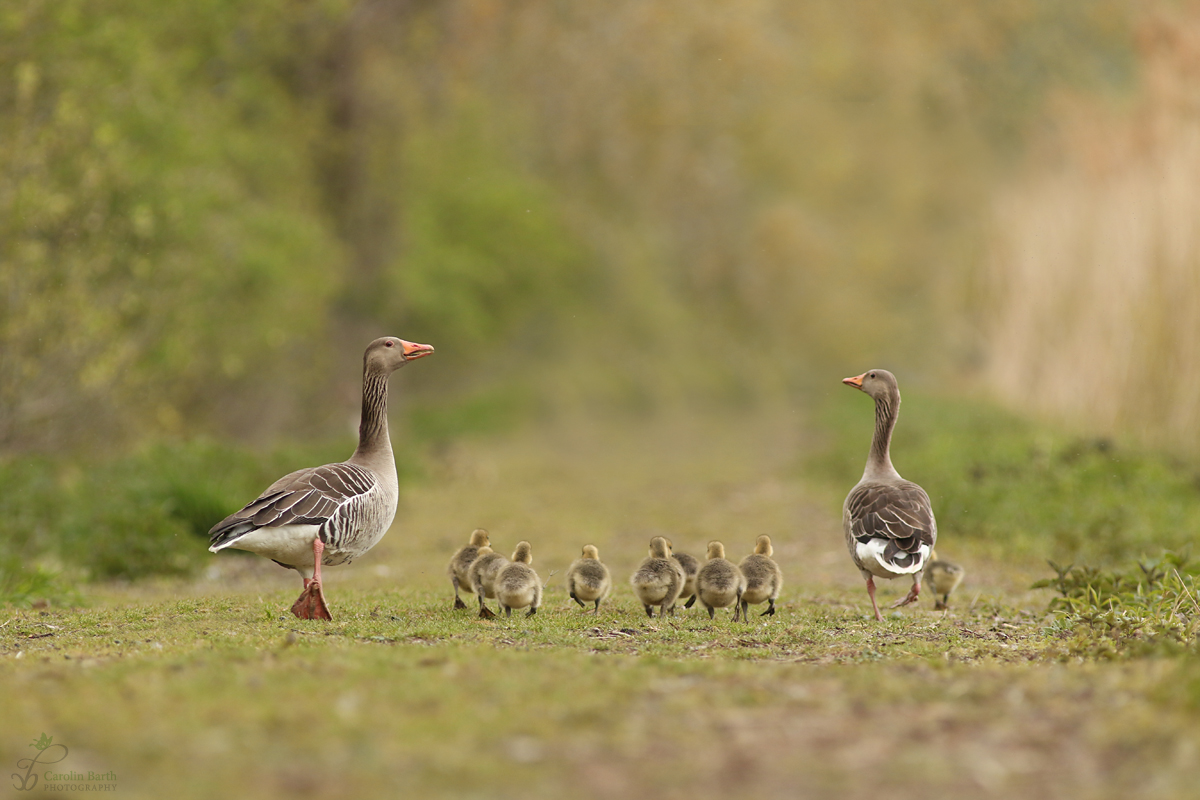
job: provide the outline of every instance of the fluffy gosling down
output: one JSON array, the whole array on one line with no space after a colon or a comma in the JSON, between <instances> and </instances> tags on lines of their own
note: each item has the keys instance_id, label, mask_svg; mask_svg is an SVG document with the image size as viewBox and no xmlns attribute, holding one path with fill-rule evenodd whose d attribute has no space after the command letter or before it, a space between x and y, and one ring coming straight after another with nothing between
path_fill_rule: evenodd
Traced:
<instances>
[{"instance_id":1,"label":"fluffy gosling down","mask_svg":"<svg viewBox=\"0 0 1200 800\"><path fill-rule=\"evenodd\" d=\"M468 608L460 596L460 589L473 594L469 576L470 567L478 555L481 547L490 545L489 533L485 530L480 528L474 530L470 537L469 544L459 549L450 560L447 571L453 587L455 596L454 609L463 609Z\"/></svg>"},{"instance_id":2,"label":"fluffy gosling down","mask_svg":"<svg viewBox=\"0 0 1200 800\"><path fill-rule=\"evenodd\" d=\"M960 583L965 575L965 570L958 564L946 561L940 560L935 551L931 553L931 559L927 567L927 574L935 596L935 610L945 610L949 608L948 601L949 596Z\"/></svg>"},{"instance_id":3,"label":"fluffy gosling down","mask_svg":"<svg viewBox=\"0 0 1200 800\"><path fill-rule=\"evenodd\" d=\"M609 570L599 559L598 549L590 544L583 547L581 557L573 562L568 569L565 580L569 597L586 610L586 602L594 602L593 613L598 614L600 602L607 597L611 590L612 584Z\"/></svg>"},{"instance_id":4,"label":"fluffy gosling down","mask_svg":"<svg viewBox=\"0 0 1200 800\"><path fill-rule=\"evenodd\" d=\"M759 616L773 616L775 612L775 602L781 590L783 583L782 571L773 559L773 549L770 537L764 534L757 537L754 553L745 557L738 565L745 578L746 584L741 600L742 619L748 621L748 605L768 602L768 608Z\"/></svg>"},{"instance_id":5,"label":"fluffy gosling down","mask_svg":"<svg viewBox=\"0 0 1200 800\"><path fill-rule=\"evenodd\" d=\"M690 554L672 552L672 559L678 562L683 570L685 580L678 599L688 598L684 605L684 609L690 609L696 601L696 576L700 567L700 561Z\"/></svg>"},{"instance_id":6,"label":"fluffy gosling down","mask_svg":"<svg viewBox=\"0 0 1200 800\"><path fill-rule=\"evenodd\" d=\"M479 603L479 618L484 619L490 619L496 616L486 605L485 598L495 598L494 587L497 575L508 562L507 558L499 553L495 553L490 546L481 546L477 552L476 558L472 563L468 574L473 593L477 595Z\"/></svg>"},{"instance_id":7,"label":"fluffy gosling down","mask_svg":"<svg viewBox=\"0 0 1200 800\"><path fill-rule=\"evenodd\" d=\"M542 585L539 577L532 567L532 547L527 541L517 543L511 562L507 564L497 573L494 584L494 592L499 608L504 611L506 617L511 617L511 609L528 607L527 617L533 616L542 603Z\"/></svg>"},{"instance_id":8,"label":"fluffy gosling down","mask_svg":"<svg viewBox=\"0 0 1200 800\"><path fill-rule=\"evenodd\" d=\"M667 539L657 535L650 540L649 555L641 564L630 580L635 594L643 605L648 617L653 618L653 607L658 606L660 610L660 619L673 610L684 584L685 579L683 569L678 562L671 558L671 546Z\"/></svg>"},{"instance_id":9,"label":"fluffy gosling down","mask_svg":"<svg viewBox=\"0 0 1200 800\"><path fill-rule=\"evenodd\" d=\"M713 541L708 544L707 559L698 572L696 580L697 595L702 606L708 611L711 620L714 616L716 608L734 607L733 621L738 622L742 597L746 587L746 579L737 565L725 559L724 545L718 541Z\"/></svg>"}]
</instances>

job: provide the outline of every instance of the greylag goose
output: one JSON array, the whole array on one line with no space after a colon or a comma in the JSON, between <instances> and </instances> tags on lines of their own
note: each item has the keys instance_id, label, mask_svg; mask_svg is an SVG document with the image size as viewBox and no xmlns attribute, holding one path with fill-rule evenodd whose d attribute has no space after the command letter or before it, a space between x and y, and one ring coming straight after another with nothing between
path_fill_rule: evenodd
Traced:
<instances>
[{"instance_id":1,"label":"greylag goose","mask_svg":"<svg viewBox=\"0 0 1200 800\"><path fill-rule=\"evenodd\" d=\"M936 551L931 551L927 568L927 572L935 597L935 610L945 610L949 608L948 603L949 596L959 584L965 575L965 570L958 564L938 559Z\"/></svg>"},{"instance_id":2,"label":"greylag goose","mask_svg":"<svg viewBox=\"0 0 1200 800\"><path fill-rule=\"evenodd\" d=\"M598 614L600 602L607 597L611 590L611 577L608 569L599 559L598 549L590 544L583 547L581 557L571 564L566 574L565 583L570 597L582 608L586 609L585 602L594 602L593 613Z\"/></svg>"},{"instance_id":3,"label":"greylag goose","mask_svg":"<svg viewBox=\"0 0 1200 800\"><path fill-rule=\"evenodd\" d=\"M532 548L528 542L522 541L517 544L511 561L498 572L494 581L494 592L499 608L504 611L506 617L511 617L511 609L529 607L527 617L533 616L541 605L542 595L542 585L539 577L532 567Z\"/></svg>"},{"instance_id":4,"label":"greylag goose","mask_svg":"<svg viewBox=\"0 0 1200 800\"><path fill-rule=\"evenodd\" d=\"M460 597L460 588L468 592L473 592L470 582L468 573L471 565L477 556L480 548L490 544L489 534L485 529L479 528L473 531L469 540L469 544L459 549L449 562L447 573L452 583L455 594L454 609L463 609L467 607Z\"/></svg>"},{"instance_id":5,"label":"greylag goose","mask_svg":"<svg viewBox=\"0 0 1200 800\"><path fill-rule=\"evenodd\" d=\"M406 363L434 353L434 347L385 336L370 343L365 352L362 406L358 446L348 461L295 471L276 481L256 499L210 529L210 552L231 548L255 552L301 573L305 588L290 610L302 619L332 619L322 591L321 567L348 563L374 546L388 529L394 517L398 499L397 472L388 430L387 397L389 376Z\"/></svg>"},{"instance_id":6,"label":"greylag goose","mask_svg":"<svg viewBox=\"0 0 1200 800\"><path fill-rule=\"evenodd\" d=\"M901 477L894 468L890 459L890 441L898 414L900 395L895 377L887 370L875 369L855 377L845 378L843 382L864 392L875 401L875 426L871 447L863 476L846 497L843 512L843 526L848 548L865 581L876 619L882 621L875 595L874 577L889 579L907 575L912 577L912 586L907 596L893 604L893 608L917 602L920 590L920 581L937 536L936 524L929 497L920 486Z\"/></svg>"},{"instance_id":7,"label":"greylag goose","mask_svg":"<svg viewBox=\"0 0 1200 800\"><path fill-rule=\"evenodd\" d=\"M684 605L684 609L690 609L696 601L696 588L695 578L700 566L700 561L690 554L672 552L672 559L678 562L683 571L685 580L679 596L680 599L687 597L687 601Z\"/></svg>"},{"instance_id":8,"label":"greylag goose","mask_svg":"<svg viewBox=\"0 0 1200 800\"><path fill-rule=\"evenodd\" d=\"M697 595L702 606L708 611L711 620L714 616L716 608L734 607L733 621L738 621L741 601L746 585L746 579L737 565L725 559L725 549L720 541L713 541L708 544L707 559L697 572L696 583Z\"/></svg>"},{"instance_id":9,"label":"greylag goose","mask_svg":"<svg viewBox=\"0 0 1200 800\"><path fill-rule=\"evenodd\" d=\"M501 554L494 552L490 546L484 546L479 548L476 559L472 562L468 575L472 590L477 596L480 608L479 615L481 619L495 618L495 614L485 605L485 598L495 598L494 587L496 577L502 568L508 563L508 559Z\"/></svg>"},{"instance_id":10,"label":"greylag goose","mask_svg":"<svg viewBox=\"0 0 1200 800\"><path fill-rule=\"evenodd\" d=\"M748 622L748 605L768 602L768 608L760 616L773 616L775 612L775 602L781 590L783 583L782 571L773 559L773 549L770 537L765 534L757 537L754 553L745 557L740 563L739 567L746 579L746 587L741 599L742 619Z\"/></svg>"},{"instance_id":11,"label":"greylag goose","mask_svg":"<svg viewBox=\"0 0 1200 800\"><path fill-rule=\"evenodd\" d=\"M661 619L669 611L673 612L675 603L685 582L682 568L677 561L670 558L671 548L667 539L661 536L651 538L648 556L631 577L631 584L636 595L643 605L648 617L653 618L652 606L659 606Z\"/></svg>"}]
</instances>

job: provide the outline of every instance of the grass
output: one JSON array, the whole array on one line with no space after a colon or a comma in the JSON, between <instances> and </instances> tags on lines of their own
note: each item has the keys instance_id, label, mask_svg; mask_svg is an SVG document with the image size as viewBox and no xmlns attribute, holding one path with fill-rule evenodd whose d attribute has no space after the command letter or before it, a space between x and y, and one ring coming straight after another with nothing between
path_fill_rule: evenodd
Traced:
<instances>
[{"instance_id":1,"label":"grass","mask_svg":"<svg viewBox=\"0 0 1200 800\"><path fill-rule=\"evenodd\" d=\"M654 796L679 797L720 789L736 796L793 791L866 797L883 782L899 797L942 796L964 791L980 796L1140 796L1147 770L1158 772L1156 796L1183 796L1200 769L1175 763L1200 742L1195 726L1200 664L1192 657L1100 667L1070 655L1059 636L1021 613L989 607L959 618L917 612L874 624L857 608L794 597L775 619L742 626L692 613L664 623L647 621L628 598L594 619L571 609L561 591L533 618L488 622L449 609L446 594L391 590L341 596L334 624L304 623L280 614L291 593L256 598L204 598L74 611L19 611L5 622L0 707L10 733L0 754L6 765L27 754L26 741L48 732L96 771L114 771L123 796L148 796L168 785L180 796L379 796L411 791L440 796Z\"/></svg>"},{"instance_id":2,"label":"grass","mask_svg":"<svg viewBox=\"0 0 1200 800\"><path fill-rule=\"evenodd\" d=\"M1028 797L1189 798L1200 775L1200 662L1192 636L1177 637L1171 647L1144 647L1153 631L1116 636L1105 626L1047 611L1057 589L1029 589L1034 580L1056 575L1037 558L994 558L997 546L946 530L946 544L969 573L948 614L933 612L926 601L873 622L861 583L841 543L836 486L796 475L797 455L818 449L806 422L791 413L764 412L737 420L676 418L598 426L578 423L441 444L405 492L395 528L366 558L326 575L333 623L302 622L285 613L300 586L294 575L260 559L213 556L199 580L165 576L133 584L85 584L80 603L0 611L0 766L15 768L43 733L69 748L69 769L113 773L120 796L255 797L547 797L834 796L848 798ZM745 625L694 610L665 621L647 619L624 582L658 531L691 553L717 537L739 558L760 532L771 534L787 581L777 615ZM481 622L471 611L454 611L444 564L477 524L488 528L502 551L527 538L547 588L545 606L535 617ZM616 593L598 617L582 614L562 591L561 572L586 541L595 543L616 577ZM907 587L884 583L880 596L889 602Z\"/></svg>"}]
</instances>

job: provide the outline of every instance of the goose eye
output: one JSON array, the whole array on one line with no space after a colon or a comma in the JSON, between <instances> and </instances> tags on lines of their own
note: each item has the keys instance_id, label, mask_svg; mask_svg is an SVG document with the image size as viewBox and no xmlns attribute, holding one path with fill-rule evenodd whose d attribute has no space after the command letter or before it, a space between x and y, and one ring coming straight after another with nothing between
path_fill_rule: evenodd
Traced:
<instances>
[{"instance_id":1,"label":"goose eye","mask_svg":"<svg viewBox=\"0 0 1200 800\"><path fill-rule=\"evenodd\" d=\"M394 342L390 340L389 340L385 342L385 346L390 348L394 346Z\"/></svg>"},{"instance_id":2,"label":"goose eye","mask_svg":"<svg viewBox=\"0 0 1200 800\"><path fill-rule=\"evenodd\" d=\"M869 376L871 378L877 378L876 373L872 372Z\"/></svg>"}]
</instances>

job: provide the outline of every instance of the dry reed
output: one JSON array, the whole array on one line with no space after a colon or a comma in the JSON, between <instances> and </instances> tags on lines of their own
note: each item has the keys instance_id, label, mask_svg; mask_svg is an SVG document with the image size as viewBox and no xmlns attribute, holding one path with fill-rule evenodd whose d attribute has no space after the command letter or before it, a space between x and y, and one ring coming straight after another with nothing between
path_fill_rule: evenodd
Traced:
<instances>
[{"instance_id":1,"label":"dry reed","mask_svg":"<svg viewBox=\"0 0 1200 800\"><path fill-rule=\"evenodd\" d=\"M1063 102L1053 152L1040 155L1037 166L1004 192L996 204L994 250L985 272L989 382L1009 400L1042 413L1078 419L1093 428L1191 448L1200 445L1200 205L1200 94L1200 8L1193 3L1188 13L1148 20L1140 37L1142 71L1133 102L1119 111L1079 100Z\"/></svg>"}]
</instances>

